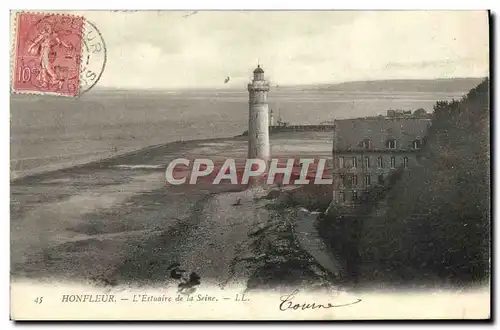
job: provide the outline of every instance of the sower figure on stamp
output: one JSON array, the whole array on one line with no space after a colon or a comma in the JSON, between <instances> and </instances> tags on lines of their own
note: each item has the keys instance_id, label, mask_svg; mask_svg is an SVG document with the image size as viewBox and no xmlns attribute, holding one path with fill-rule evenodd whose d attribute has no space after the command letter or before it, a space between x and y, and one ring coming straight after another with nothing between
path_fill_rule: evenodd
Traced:
<instances>
[{"instance_id":1,"label":"sower figure on stamp","mask_svg":"<svg viewBox=\"0 0 500 330\"><path fill-rule=\"evenodd\" d=\"M58 83L60 89L63 82L56 72L53 64L54 60L49 57L55 53L54 48L60 46L60 45L70 50L74 47L73 46L61 40L50 24L45 24L43 29L39 36L35 39L28 49L28 53L32 55L39 56L41 69L39 79L43 87L48 87L50 82L53 84Z\"/></svg>"}]
</instances>

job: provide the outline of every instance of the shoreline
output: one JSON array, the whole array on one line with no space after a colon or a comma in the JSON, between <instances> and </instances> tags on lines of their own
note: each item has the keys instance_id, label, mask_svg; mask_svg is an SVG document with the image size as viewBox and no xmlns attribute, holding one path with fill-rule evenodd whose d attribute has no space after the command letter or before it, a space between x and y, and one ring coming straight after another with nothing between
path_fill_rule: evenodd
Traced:
<instances>
[{"instance_id":1,"label":"shoreline","mask_svg":"<svg viewBox=\"0 0 500 330\"><path fill-rule=\"evenodd\" d=\"M92 159L83 159L79 162L71 164L48 165L44 167L40 167L24 171L24 173L13 177L13 171L10 172L10 184L22 184L31 180L41 179L45 177L73 170L100 168L107 165L123 160L138 156L142 154L155 153L165 153L176 152L182 148L193 149L199 144L208 143L215 143L225 141L246 141L248 138L244 131L242 134L230 136L199 139L180 140L151 145L132 150L106 157ZM293 136L300 138L302 134L322 134L329 133L329 130L321 129L318 130L314 129L294 129L286 128L282 130L270 131L270 137L274 136L279 138L280 135ZM312 125L298 125L305 128L316 126ZM291 128L299 126L291 126ZM304 139L306 141L307 135ZM280 155L282 152L278 152Z\"/></svg>"},{"instance_id":2,"label":"shoreline","mask_svg":"<svg viewBox=\"0 0 500 330\"><path fill-rule=\"evenodd\" d=\"M10 171L10 184L21 184L25 181L41 178L59 173L63 173L69 170L76 170L83 169L87 167L91 168L95 166L104 165L108 163L135 156L139 154L148 152L149 151L154 151L155 149L181 147L190 144L213 142L221 141L231 139L238 139L245 138L242 136L228 136L228 137L197 139L181 141L166 142L160 144L150 145L109 157L88 160L82 160L82 162L70 165L53 165L53 168L43 170L36 170L37 168L25 172L25 174L21 174L13 179Z\"/></svg>"}]
</instances>

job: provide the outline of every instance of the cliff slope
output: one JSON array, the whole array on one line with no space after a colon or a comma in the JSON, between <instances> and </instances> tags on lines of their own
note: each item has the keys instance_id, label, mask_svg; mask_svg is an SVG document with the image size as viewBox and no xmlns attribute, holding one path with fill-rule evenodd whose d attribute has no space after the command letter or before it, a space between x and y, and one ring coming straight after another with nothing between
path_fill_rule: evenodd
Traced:
<instances>
[{"instance_id":1,"label":"cliff slope","mask_svg":"<svg viewBox=\"0 0 500 330\"><path fill-rule=\"evenodd\" d=\"M438 102L435 106L431 128L419 156L420 166L403 175L385 192L383 197L371 201L371 207L364 206L356 214L344 215L337 214L326 218L321 225L326 230L332 249L338 249L347 261L349 274L361 285L373 286L378 283L425 286L439 283L453 285L483 281L489 275L490 243L490 149L489 124L489 81L485 80L459 101Z\"/></svg>"},{"instance_id":2,"label":"cliff slope","mask_svg":"<svg viewBox=\"0 0 500 330\"><path fill-rule=\"evenodd\" d=\"M424 282L442 280L450 284L466 281L479 281L487 275L489 268L490 244L490 193L489 92L489 83L487 79L473 89L460 101L436 103L432 127L421 154L420 167L411 170L410 176L403 176L388 193L385 215L364 219L359 239L360 278L368 280L400 279L404 281L417 280Z\"/></svg>"}]
</instances>

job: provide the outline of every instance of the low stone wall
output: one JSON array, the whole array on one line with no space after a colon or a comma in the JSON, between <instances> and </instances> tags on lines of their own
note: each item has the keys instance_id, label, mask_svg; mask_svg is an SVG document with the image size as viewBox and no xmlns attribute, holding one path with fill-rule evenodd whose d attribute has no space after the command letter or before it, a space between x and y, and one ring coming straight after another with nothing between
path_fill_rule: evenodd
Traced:
<instances>
[{"instance_id":1,"label":"low stone wall","mask_svg":"<svg viewBox=\"0 0 500 330\"><path fill-rule=\"evenodd\" d=\"M274 132L278 132L299 131L333 131L334 127L334 125L293 125L289 126L271 126L269 127L270 133Z\"/></svg>"},{"instance_id":2,"label":"low stone wall","mask_svg":"<svg viewBox=\"0 0 500 330\"><path fill-rule=\"evenodd\" d=\"M310 131L333 131L334 129L334 125L290 125L288 126L269 126L269 132L270 134L274 133L283 132L289 132ZM248 131L246 131L240 136L246 136L248 135Z\"/></svg>"}]
</instances>

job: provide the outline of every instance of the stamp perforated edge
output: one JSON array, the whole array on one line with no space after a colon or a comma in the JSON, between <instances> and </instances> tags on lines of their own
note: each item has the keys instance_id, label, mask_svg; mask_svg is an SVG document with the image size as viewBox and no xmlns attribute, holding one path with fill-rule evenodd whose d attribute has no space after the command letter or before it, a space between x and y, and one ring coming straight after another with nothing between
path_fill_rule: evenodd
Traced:
<instances>
[{"instance_id":1,"label":"stamp perforated edge","mask_svg":"<svg viewBox=\"0 0 500 330\"><path fill-rule=\"evenodd\" d=\"M68 98L78 98L80 95L80 80L77 87L78 89L75 95L71 95L55 92L47 92L32 90L19 91L14 88L14 77L17 60L16 54L18 45L17 40L19 30L18 17L22 14L47 15L54 15L66 17L77 17L82 19L82 26L79 32L82 37L82 47L84 46L83 35L84 32L86 19L82 16L71 14L67 14L67 12L49 11L18 11L10 10L11 30L11 54L10 58L11 64L10 84L11 94L45 95L49 95ZM80 62L79 75L81 70L81 64Z\"/></svg>"}]
</instances>

